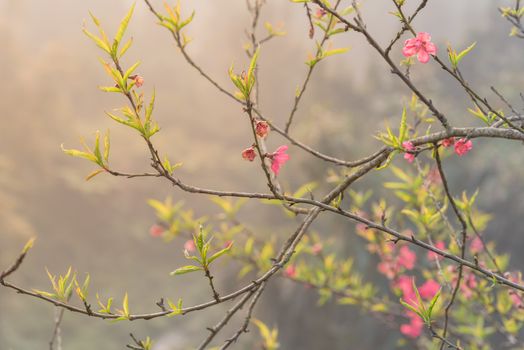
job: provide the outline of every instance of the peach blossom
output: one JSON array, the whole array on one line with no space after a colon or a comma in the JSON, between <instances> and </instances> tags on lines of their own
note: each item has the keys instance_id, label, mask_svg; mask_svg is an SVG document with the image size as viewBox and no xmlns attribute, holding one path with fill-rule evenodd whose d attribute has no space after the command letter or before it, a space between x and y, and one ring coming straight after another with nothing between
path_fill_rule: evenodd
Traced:
<instances>
[{"instance_id":1,"label":"peach blossom","mask_svg":"<svg viewBox=\"0 0 524 350\"><path fill-rule=\"evenodd\" d=\"M412 56L416 54L418 59L422 63L426 63L429 61L430 55L434 55L437 53L437 49L434 43L431 42L431 37L428 33L424 32L419 32L416 37L406 40L403 48L402 52L404 56L408 57Z\"/></svg>"},{"instance_id":2,"label":"peach blossom","mask_svg":"<svg viewBox=\"0 0 524 350\"><path fill-rule=\"evenodd\" d=\"M256 155L255 149L252 147L250 147L242 151L242 158L249 161L253 161L255 159Z\"/></svg>"},{"instance_id":3,"label":"peach blossom","mask_svg":"<svg viewBox=\"0 0 524 350\"><path fill-rule=\"evenodd\" d=\"M278 147L276 151L268 156L271 160L271 170L276 174L274 175L278 175L279 172L282 165L286 163L289 159L289 155L285 153L287 151L288 147L287 145L283 145L279 147Z\"/></svg>"},{"instance_id":4,"label":"peach blossom","mask_svg":"<svg viewBox=\"0 0 524 350\"><path fill-rule=\"evenodd\" d=\"M454 148L457 155L462 156L467 154L473 148L472 141L464 138L461 138L455 142Z\"/></svg>"}]
</instances>

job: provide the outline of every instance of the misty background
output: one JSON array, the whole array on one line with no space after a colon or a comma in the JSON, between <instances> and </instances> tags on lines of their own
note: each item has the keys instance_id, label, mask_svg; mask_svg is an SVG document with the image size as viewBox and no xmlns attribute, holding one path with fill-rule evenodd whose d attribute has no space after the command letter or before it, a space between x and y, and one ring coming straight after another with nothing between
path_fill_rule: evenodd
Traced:
<instances>
[{"instance_id":1,"label":"misty background","mask_svg":"<svg viewBox=\"0 0 524 350\"><path fill-rule=\"evenodd\" d=\"M171 278L167 274L183 262L182 240L166 244L147 233L156 216L146 202L148 198L182 200L199 216L217 214L219 209L204 196L190 196L160 180L114 178L102 174L87 183L84 179L94 166L63 154L59 147L78 148L80 135L92 143L94 131L111 129L111 168L129 172L149 171L148 153L141 139L131 130L108 119L103 113L126 103L119 95L101 92L97 87L110 82L97 58L103 54L81 31L83 21L93 31L88 12L92 11L100 20L110 36L133 2L124 0L56 1L0 0L0 237L0 271L13 262L26 240L36 235L37 243L20 269L9 279L25 288L49 289L45 268L58 275L71 266L81 275L91 273L91 297L97 290L103 299L113 295L117 306L127 290L132 312L152 312L159 296L182 297L186 306L210 299L205 281L196 277ZM128 66L140 59L139 73L146 79L142 89L149 97L154 86L157 94L154 116L163 130L153 138L160 152L185 165L177 171L182 180L194 185L224 190L263 191L265 182L258 167L241 159L240 151L251 144L251 134L240 106L220 93L185 63L168 32L160 26L139 0L126 35L135 39L123 62ZM297 114L291 135L325 153L345 159L355 159L370 153L380 145L372 136L390 120L393 126L410 94L358 34L349 33L333 38L334 47L352 47L349 53L330 57L318 65ZM447 42L461 50L476 41L478 45L464 61L463 75L498 107L503 107L488 90L493 85L517 106L523 106L517 94L524 90L524 41L507 37L511 27L500 16L496 8L512 2L487 0L432 0L414 24L418 30L430 32L443 58ZM256 307L255 317L279 328L281 349L391 349L399 337L397 329L389 329L356 307L331 304L316 308L316 293L275 278ZM524 211L522 151L516 143L478 140L472 153L463 159L449 158L445 164L454 192L481 190L479 206L495 216L484 235L498 242L499 250L512 253L510 268L523 270L521 215ZM296 86L302 83L307 67L303 62L316 47L308 37L308 25L303 6L285 1L267 0L260 22L283 23L287 36L273 39L262 48L260 60L260 110L278 125L284 125L292 106ZM64 349L122 349L129 340L129 332L154 338L158 350L183 349L197 345L207 334L205 328L217 322L229 304L175 318L113 323L66 312L62 328ZM227 72L232 62L239 69L248 63L242 47L247 40L244 31L251 23L244 1L218 1L182 0L185 16L194 8L197 16L185 31L193 40L188 47L189 54L218 82L233 91ZM46 349L53 329L53 306L0 287L0 348L9 350ZM463 91L435 65L415 65L411 77L456 126L476 123L466 110L470 105ZM369 271L370 280L376 279L376 262L363 252L364 246L347 221L323 218L314 227L321 233L335 234L346 254L355 254L359 271ZM295 189L306 181L321 180L332 166L290 147L291 160L280 174L284 188ZM252 202L241 213L242 219L262 236L276 233L282 238L289 234L296 223L267 206ZM367 0L362 8L369 30L386 45L398 27L390 2ZM217 288L231 292L237 283L238 265L223 262ZM385 173L355 184L355 188L379 190ZM253 348L258 342L254 328L235 348ZM286 142L274 134L269 139L270 150ZM219 340L230 335L233 328L225 330ZM393 48L399 61L401 44ZM162 1L151 1L161 11Z\"/></svg>"}]
</instances>

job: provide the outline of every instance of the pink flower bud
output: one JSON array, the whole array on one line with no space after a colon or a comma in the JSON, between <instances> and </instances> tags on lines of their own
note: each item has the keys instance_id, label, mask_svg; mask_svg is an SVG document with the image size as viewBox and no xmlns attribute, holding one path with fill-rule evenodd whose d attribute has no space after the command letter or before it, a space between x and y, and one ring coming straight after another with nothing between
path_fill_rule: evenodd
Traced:
<instances>
[{"instance_id":1,"label":"pink flower bud","mask_svg":"<svg viewBox=\"0 0 524 350\"><path fill-rule=\"evenodd\" d=\"M129 79L133 80L135 84L136 87L140 88L144 83L144 78L142 76L136 75L131 75L133 76L129 76Z\"/></svg>"},{"instance_id":2,"label":"pink flower bud","mask_svg":"<svg viewBox=\"0 0 524 350\"><path fill-rule=\"evenodd\" d=\"M323 245L320 243L316 243L312 246L311 250L314 255L317 255L321 253L323 248Z\"/></svg>"},{"instance_id":3,"label":"pink flower bud","mask_svg":"<svg viewBox=\"0 0 524 350\"><path fill-rule=\"evenodd\" d=\"M165 229L163 226L156 224L155 224L151 226L149 230L149 234L153 237L158 237L162 236L165 231Z\"/></svg>"},{"instance_id":4,"label":"pink flower bud","mask_svg":"<svg viewBox=\"0 0 524 350\"><path fill-rule=\"evenodd\" d=\"M404 141L402 144L402 147L407 151L414 151L415 149L415 147L412 142L408 141ZM412 163L413 162L415 158L415 154L410 153L406 152L404 155L404 159L405 159L410 163Z\"/></svg>"},{"instance_id":5,"label":"pink flower bud","mask_svg":"<svg viewBox=\"0 0 524 350\"><path fill-rule=\"evenodd\" d=\"M294 265L290 265L285 268L284 273L285 276L291 278L295 278L297 274L297 271L295 266Z\"/></svg>"},{"instance_id":6,"label":"pink flower bud","mask_svg":"<svg viewBox=\"0 0 524 350\"><path fill-rule=\"evenodd\" d=\"M266 121L258 120L260 121L256 121L255 127L256 133L259 137L264 138L266 137L270 129L269 125Z\"/></svg>"},{"instance_id":7,"label":"pink flower bud","mask_svg":"<svg viewBox=\"0 0 524 350\"><path fill-rule=\"evenodd\" d=\"M315 17L319 19L326 15L327 13L327 11L322 8L318 8L315 13Z\"/></svg>"},{"instance_id":8,"label":"pink flower bud","mask_svg":"<svg viewBox=\"0 0 524 350\"><path fill-rule=\"evenodd\" d=\"M255 158L256 157L256 153L254 147L252 146L242 151L242 158L249 161L253 161Z\"/></svg>"},{"instance_id":9,"label":"pink flower bud","mask_svg":"<svg viewBox=\"0 0 524 350\"><path fill-rule=\"evenodd\" d=\"M454 148L457 155L461 156L465 155L473 148L472 141L464 138L461 138L455 142Z\"/></svg>"},{"instance_id":10,"label":"pink flower bud","mask_svg":"<svg viewBox=\"0 0 524 350\"><path fill-rule=\"evenodd\" d=\"M441 141L441 145L446 148L451 146L454 145L455 141L455 139L454 137L450 137L450 138L445 139Z\"/></svg>"},{"instance_id":11,"label":"pink flower bud","mask_svg":"<svg viewBox=\"0 0 524 350\"><path fill-rule=\"evenodd\" d=\"M196 248L195 244L193 240L187 240L184 245L184 250L187 252L193 252L197 249Z\"/></svg>"}]
</instances>

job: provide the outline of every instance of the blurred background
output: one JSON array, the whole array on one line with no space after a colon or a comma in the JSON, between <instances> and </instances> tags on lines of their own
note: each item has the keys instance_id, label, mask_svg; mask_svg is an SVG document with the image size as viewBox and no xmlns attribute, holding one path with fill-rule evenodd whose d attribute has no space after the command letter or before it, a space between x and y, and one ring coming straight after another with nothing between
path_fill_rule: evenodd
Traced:
<instances>
[{"instance_id":1,"label":"blurred background","mask_svg":"<svg viewBox=\"0 0 524 350\"><path fill-rule=\"evenodd\" d=\"M78 148L80 135L91 141L96 130L111 129L111 163L115 169L131 172L148 171L148 155L143 143L132 131L111 121L104 113L125 104L120 96L101 92L97 87L109 82L97 58L103 54L81 31L83 20L92 29L88 12L94 12L110 35L133 2L125 0L56 1L0 0L0 101L2 126L0 130L0 270L11 264L28 238L36 236L38 241L23 266L11 279L26 288L49 289L45 266L53 273L64 273L70 265L81 274L91 273L92 286L102 297L115 296L117 305L127 290L132 312L150 312L160 296L182 297L186 306L210 299L204 280L190 276L172 279L167 274L183 262L182 240L166 244L147 233L156 216L146 202L149 198L182 200L199 216L219 213L217 207L204 196L190 196L159 180L112 178L103 174L88 182L83 179L94 168L86 162L63 155L59 147ZM153 139L161 152L184 164L178 173L185 182L204 187L244 191L262 191L265 183L257 165L241 160L240 151L251 144L251 134L240 107L205 82L182 58L166 30L160 26L139 0L127 34L135 40L123 63L143 62L137 71L146 79L142 89L149 97L154 86L157 93L155 116L162 129ZM292 135L328 154L351 160L368 154L380 145L372 136L390 120L394 126L410 94L359 36L351 33L334 39L334 47L352 47L348 54L334 56L319 64L298 113ZM476 0L434 0L414 23L417 30L430 32L443 58L447 42L459 50L477 41L477 46L464 62L463 74L480 92L502 107L488 89L495 85L514 105L523 106L517 94L524 89L523 60L524 42L508 37L510 27L500 16L496 7L512 4L508 1ZM316 308L317 294L285 281L273 281L256 308L256 317L279 328L282 349L384 349L393 348L399 334L355 307L330 304ZM478 140L471 155L459 161L452 157L445 163L454 192L481 190L480 208L495 215L484 235L500 244L498 249L512 254L511 269L522 269L524 263L521 220L524 210L522 152L516 143ZM260 61L260 109L278 125L284 125L293 102L295 89L305 77L307 55L315 51L315 41L308 39L308 25L303 6L285 1L267 0L260 22L283 23L287 36L271 40L262 49ZM228 305L178 318L112 323L66 313L62 329L64 349L123 349L130 331L141 337L152 336L158 350L183 349L197 345L207 334L205 328L217 322ZM244 1L183 0L181 5L186 15L194 8L197 16L186 31L193 39L187 50L212 77L233 91L226 72L233 61L240 68L248 62L242 47L247 41L244 31L251 23ZM9 350L46 349L53 329L54 308L47 304L1 288L0 293L0 348ZM456 125L475 125L476 121L466 112L469 102L457 85L434 65L415 66L412 75L415 82ZM336 236L343 251L356 256L356 266L379 284L385 281L374 274L376 262L368 256L349 222L321 218L314 229ZM331 166L291 148L291 160L280 175L284 188L295 189L306 181L321 180ZM271 234L288 235L296 223L272 208L252 202L240 216L262 236ZM367 0L362 7L370 31L386 45L398 27L389 2ZM225 263L218 279L219 290L234 290L238 265ZM355 185L355 189L381 189L379 174ZM236 348L253 348L257 341L253 331ZM286 142L274 135L269 140L270 150ZM401 60L399 45L394 56ZM161 1L151 1L162 10Z\"/></svg>"}]
</instances>

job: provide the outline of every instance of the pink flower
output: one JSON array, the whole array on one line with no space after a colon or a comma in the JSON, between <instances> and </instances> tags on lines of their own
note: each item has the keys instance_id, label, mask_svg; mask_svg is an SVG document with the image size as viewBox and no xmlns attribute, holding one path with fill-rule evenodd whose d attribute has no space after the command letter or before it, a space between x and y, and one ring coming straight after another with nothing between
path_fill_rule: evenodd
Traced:
<instances>
[{"instance_id":1,"label":"pink flower","mask_svg":"<svg viewBox=\"0 0 524 350\"><path fill-rule=\"evenodd\" d=\"M415 155L410 153L405 153L404 155L404 159L405 159L410 163L412 163L415 159Z\"/></svg>"},{"instance_id":2,"label":"pink flower","mask_svg":"<svg viewBox=\"0 0 524 350\"><path fill-rule=\"evenodd\" d=\"M435 55L437 51L435 44L431 42L431 37L428 33L424 32L419 32L416 37L406 40L402 52L405 57L409 57L417 54L418 61L422 63L427 63L429 60L429 55Z\"/></svg>"},{"instance_id":3,"label":"pink flower","mask_svg":"<svg viewBox=\"0 0 524 350\"><path fill-rule=\"evenodd\" d=\"M440 287L439 283L438 283L432 279L428 280L418 289L421 297L428 300L433 298L437 293L440 288Z\"/></svg>"},{"instance_id":4,"label":"pink flower","mask_svg":"<svg viewBox=\"0 0 524 350\"><path fill-rule=\"evenodd\" d=\"M398 271L397 270L397 266L390 261L384 261L379 263L377 267L378 271L384 275L389 279L393 279Z\"/></svg>"},{"instance_id":5,"label":"pink flower","mask_svg":"<svg viewBox=\"0 0 524 350\"><path fill-rule=\"evenodd\" d=\"M409 151L411 151L415 150L415 147L411 141L405 141L402 143L402 147L405 149Z\"/></svg>"},{"instance_id":6,"label":"pink flower","mask_svg":"<svg viewBox=\"0 0 524 350\"><path fill-rule=\"evenodd\" d=\"M233 245L233 241L229 240L225 242L223 246L224 249L229 248Z\"/></svg>"},{"instance_id":7,"label":"pink flower","mask_svg":"<svg viewBox=\"0 0 524 350\"><path fill-rule=\"evenodd\" d=\"M135 84L136 87L140 88L144 83L144 78L142 76L136 75L131 75L133 76L129 76L129 79L133 80Z\"/></svg>"},{"instance_id":8,"label":"pink flower","mask_svg":"<svg viewBox=\"0 0 524 350\"><path fill-rule=\"evenodd\" d=\"M464 138L461 138L455 142L454 148L457 155L462 156L466 154L473 148L472 141Z\"/></svg>"},{"instance_id":9,"label":"pink flower","mask_svg":"<svg viewBox=\"0 0 524 350\"><path fill-rule=\"evenodd\" d=\"M520 309L524 308L524 300L522 294L514 290L509 290L508 293L510 297L511 301L515 307ZM515 283L522 283L522 279L521 272L507 272L503 275L511 281Z\"/></svg>"},{"instance_id":10,"label":"pink flower","mask_svg":"<svg viewBox=\"0 0 524 350\"><path fill-rule=\"evenodd\" d=\"M425 186L427 186L433 184L440 184L442 180L439 172L437 167L432 167L428 173L426 178L425 181Z\"/></svg>"},{"instance_id":11,"label":"pink flower","mask_svg":"<svg viewBox=\"0 0 524 350\"><path fill-rule=\"evenodd\" d=\"M188 252L194 252L196 248L195 244L193 240L187 240L184 245L184 250Z\"/></svg>"},{"instance_id":12,"label":"pink flower","mask_svg":"<svg viewBox=\"0 0 524 350\"><path fill-rule=\"evenodd\" d=\"M510 297L511 301L516 308L520 308L519 309L524 307L524 303L522 298L516 291L510 290L508 293Z\"/></svg>"},{"instance_id":13,"label":"pink flower","mask_svg":"<svg viewBox=\"0 0 524 350\"><path fill-rule=\"evenodd\" d=\"M446 148L452 146L450 145L454 145L455 141L455 139L454 137L450 137L450 138L445 139L441 141L441 145Z\"/></svg>"},{"instance_id":14,"label":"pink flower","mask_svg":"<svg viewBox=\"0 0 524 350\"><path fill-rule=\"evenodd\" d=\"M249 161L253 161L255 159L256 155L256 153L253 147L253 146L242 151L242 158Z\"/></svg>"},{"instance_id":15,"label":"pink flower","mask_svg":"<svg viewBox=\"0 0 524 350\"><path fill-rule=\"evenodd\" d=\"M260 121L256 121L255 128L256 133L259 137L264 138L266 137L270 129L269 125L266 121L258 120Z\"/></svg>"},{"instance_id":16,"label":"pink flower","mask_svg":"<svg viewBox=\"0 0 524 350\"><path fill-rule=\"evenodd\" d=\"M162 236L165 231L165 229L163 226L156 224L155 224L151 226L149 230L149 234L153 237L158 237Z\"/></svg>"},{"instance_id":17,"label":"pink flower","mask_svg":"<svg viewBox=\"0 0 524 350\"><path fill-rule=\"evenodd\" d=\"M421 335L422 329L424 324L421 318L413 312L409 312L407 316L410 318L410 323L406 324L402 324L400 328L401 333L406 336L412 338L416 338Z\"/></svg>"},{"instance_id":18,"label":"pink flower","mask_svg":"<svg viewBox=\"0 0 524 350\"><path fill-rule=\"evenodd\" d=\"M408 246L402 246L400 249L397 261L399 265L404 267L409 270L413 269L416 261L416 254L412 251L410 250Z\"/></svg>"},{"instance_id":19,"label":"pink flower","mask_svg":"<svg viewBox=\"0 0 524 350\"><path fill-rule=\"evenodd\" d=\"M316 243L312 246L311 250L314 255L317 255L321 253L323 248L323 247L322 243Z\"/></svg>"},{"instance_id":20,"label":"pink flower","mask_svg":"<svg viewBox=\"0 0 524 350\"><path fill-rule=\"evenodd\" d=\"M482 252L484 249L484 245L482 241L479 237L476 237L471 241L470 246L471 253L476 254Z\"/></svg>"},{"instance_id":21,"label":"pink flower","mask_svg":"<svg viewBox=\"0 0 524 350\"><path fill-rule=\"evenodd\" d=\"M322 8L317 8L316 12L315 13L315 17L320 19L321 18L328 13L327 12L327 11Z\"/></svg>"},{"instance_id":22,"label":"pink flower","mask_svg":"<svg viewBox=\"0 0 524 350\"><path fill-rule=\"evenodd\" d=\"M414 151L415 149L415 147L412 142L408 141L404 141L402 144L402 147L407 151ZM410 163L412 163L413 162L415 158L415 154L410 153L406 152L404 155L404 159L405 159Z\"/></svg>"},{"instance_id":23,"label":"pink flower","mask_svg":"<svg viewBox=\"0 0 524 350\"><path fill-rule=\"evenodd\" d=\"M463 295L466 299L470 299L473 295L473 291L477 286L477 282L473 273L469 273L464 276L463 284L462 282L461 286L461 290ZM452 282L455 283L455 281Z\"/></svg>"},{"instance_id":24,"label":"pink flower","mask_svg":"<svg viewBox=\"0 0 524 350\"><path fill-rule=\"evenodd\" d=\"M281 145L283 146L278 147L276 151L268 156L271 160L271 170L276 174L274 175L278 175L279 172L282 165L286 163L289 159L289 155L285 153L289 146L285 145Z\"/></svg>"},{"instance_id":25,"label":"pink flower","mask_svg":"<svg viewBox=\"0 0 524 350\"><path fill-rule=\"evenodd\" d=\"M439 261L443 259L443 256L431 251L430 250L427 254L427 256L428 260L432 261L437 260ZM439 241L435 243L435 247L441 250L444 250L445 248L445 244L443 241Z\"/></svg>"},{"instance_id":26,"label":"pink flower","mask_svg":"<svg viewBox=\"0 0 524 350\"><path fill-rule=\"evenodd\" d=\"M297 274L297 271L295 266L293 265L288 265L284 271L284 275L287 277L291 278L295 278Z\"/></svg>"}]
</instances>

